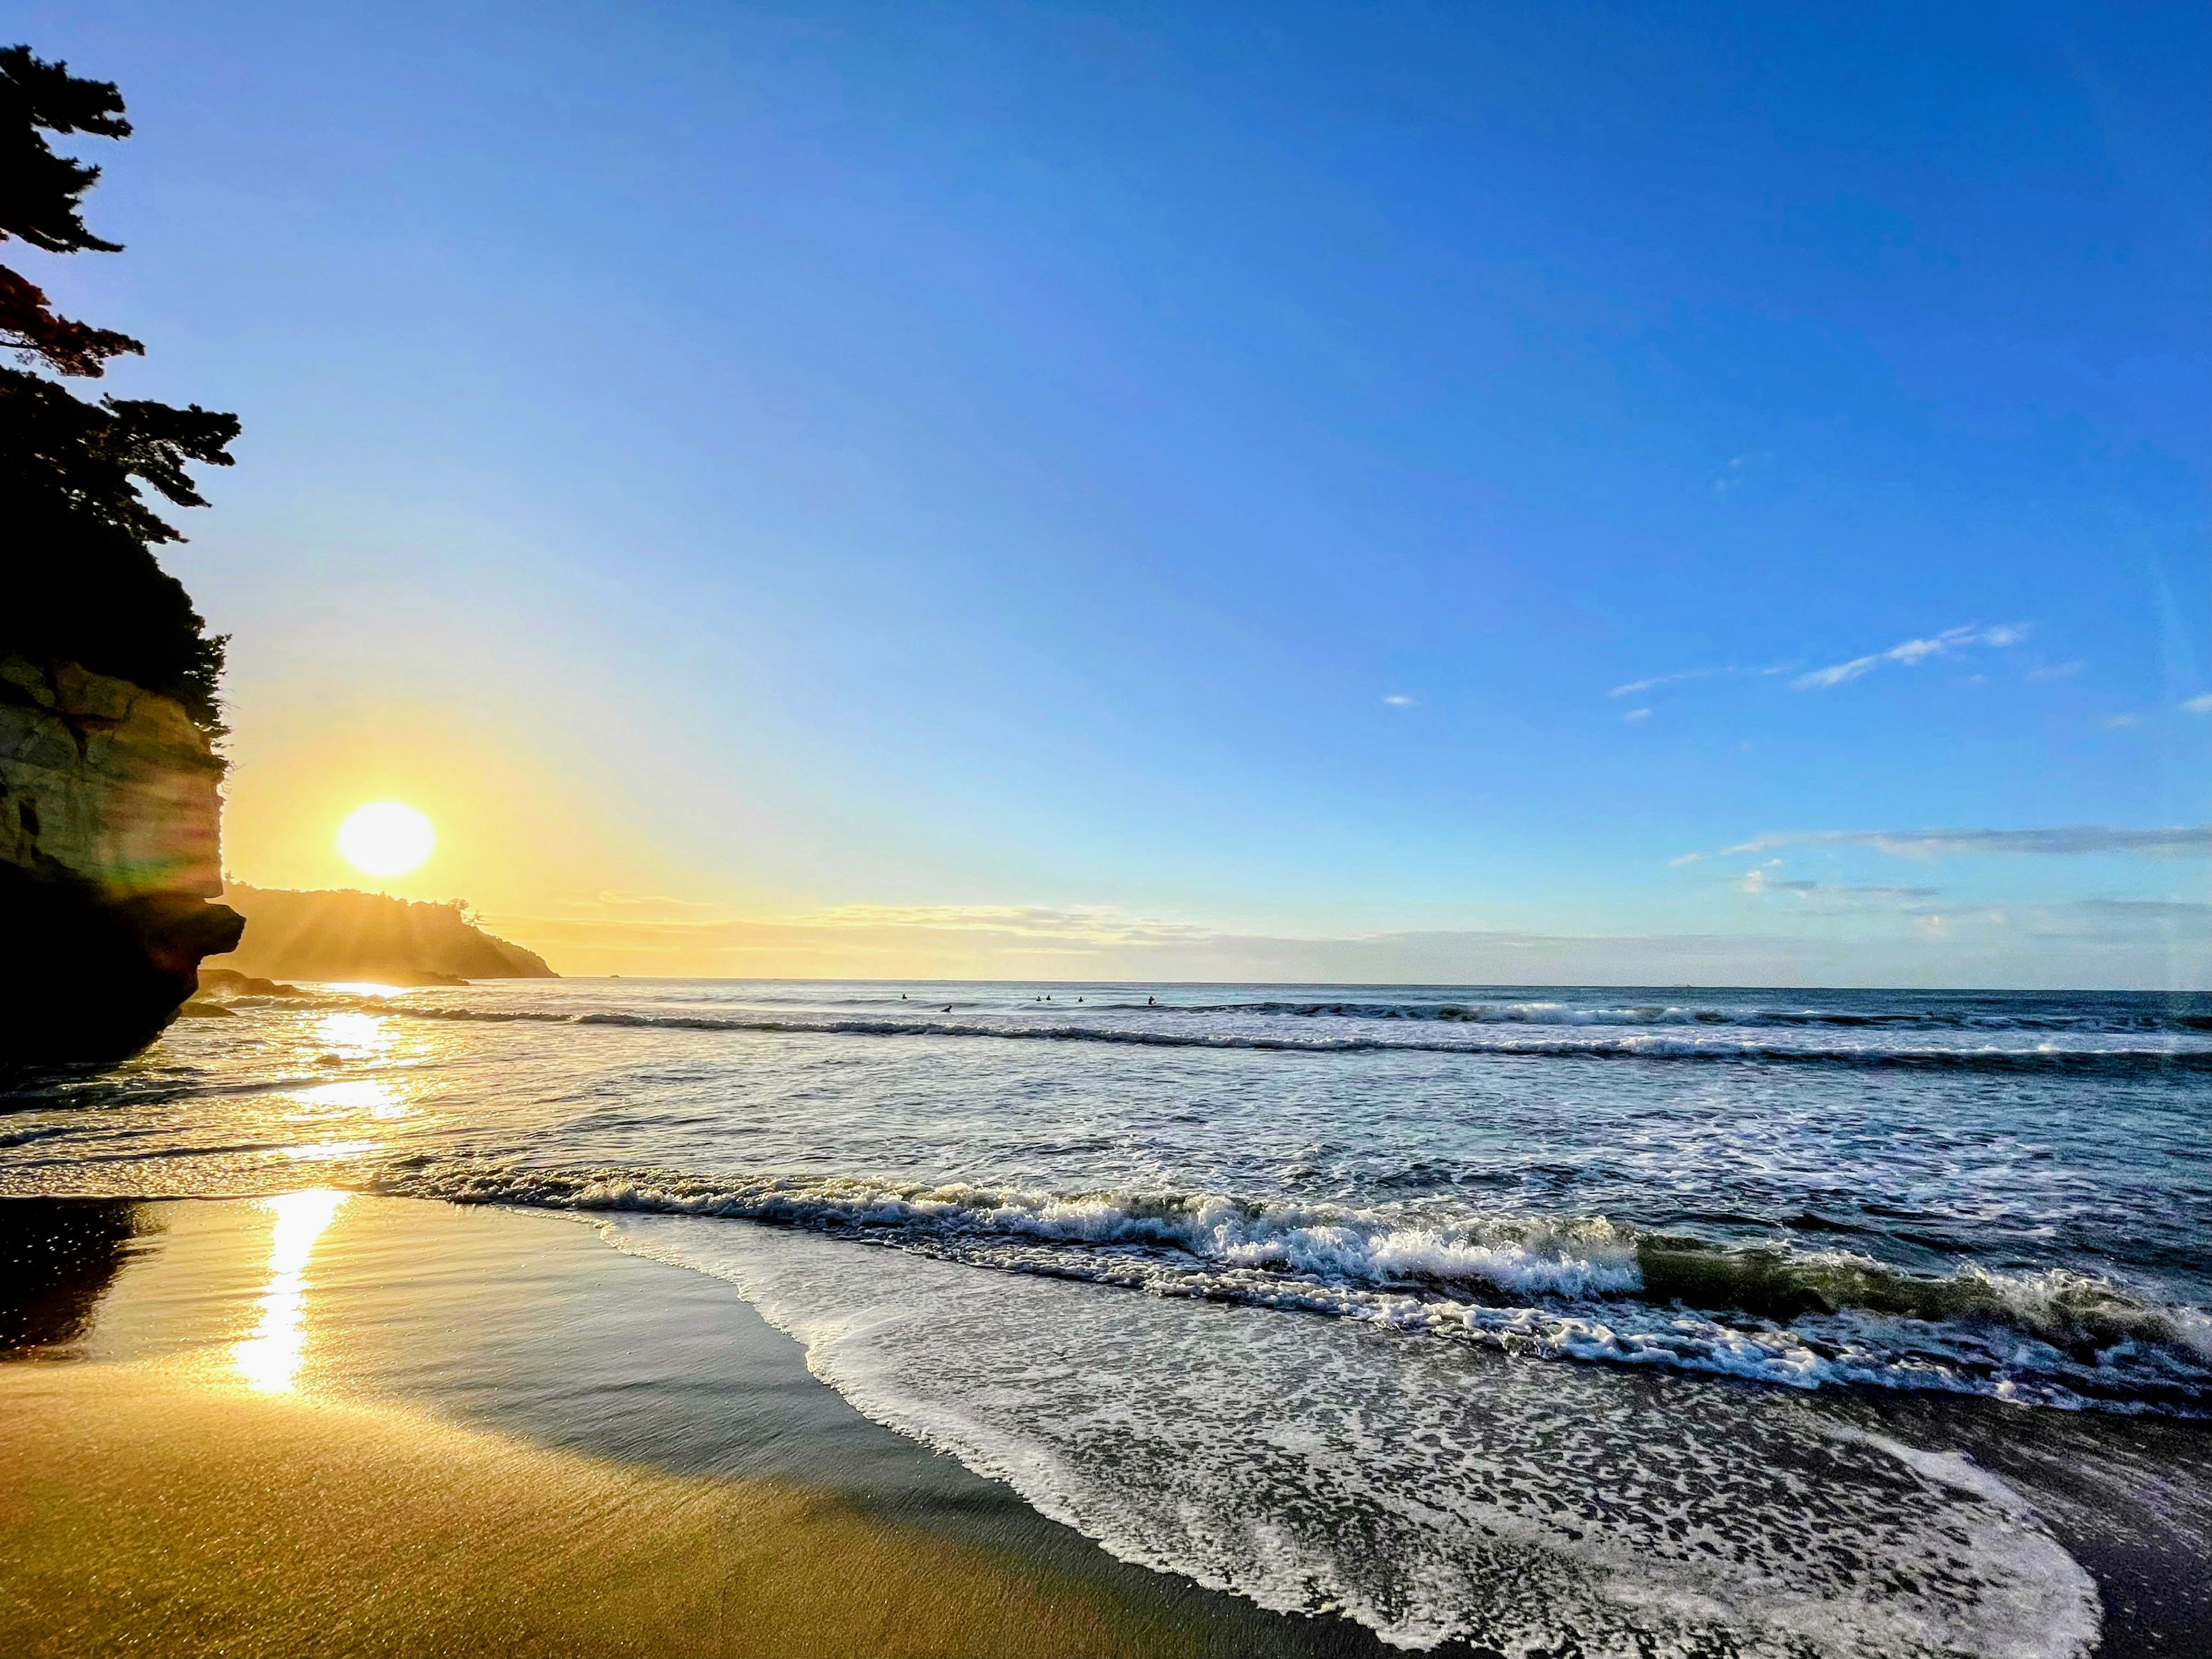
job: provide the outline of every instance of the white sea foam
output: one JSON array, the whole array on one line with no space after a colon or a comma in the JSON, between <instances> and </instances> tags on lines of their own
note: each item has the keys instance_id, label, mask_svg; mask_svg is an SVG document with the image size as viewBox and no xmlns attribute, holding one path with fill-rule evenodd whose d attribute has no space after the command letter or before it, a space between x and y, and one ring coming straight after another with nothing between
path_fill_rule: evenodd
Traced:
<instances>
[{"instance_id":1,"label":"white sea foam","mask_svg":"<svg viewBox=\"0 0 2212 1659\"><path fill-rule=\"evenodd\" d=\"M1371 1207L1243 1200L1218 1194L1052 1193L959 1183L929 1186L849 1177L766 1175L747 1178L616 1169L567 1171L464 1159L424 1161L385 1172L382 1189L416 1195L592 1212L719 1217L870 1237L914 1253L981 1267L1092 1281L1166 1297L1291 1310L1447 1337L1525 1356L1734 1376L1801 1389L1851 1385L1974 1394L2035 1406L2197 1413L2212 1404L2202 1315L2144 1304L2109 1284L2061 1271L2007 1276L1970 1267L1946 1279L1913 1279L1856 1254L1765 1249L1730 1253L1644 1237L1606 1220L1445 1214L1437 1205ZM1650 1263L1706 1293L1698 1306L1651 1294ZM1771 1317L1755 1309L1778 1298L1806 1310Z\"/></svg>"},{"instance_id":2,"label":"white sea foam","mask_svg":"<svg viewBox=\"0 0 2212 1659\"><path fill-rule=\"evenodd\" d=\"M964 1273L956 1266L792 1231L624 1215L606 1229L621 1247L724 1276L806 1348L809 1365L869 1415L954 1455L1122 1557L1287 1611L1343 1613L1408 1649L1459 1638L1515 1656L1573 1649L1594 1656L1700 1654L1894 1659L1971 1653L2057 1658L2088 1652L2100 1632L2095 1589L2017 1496L1899 1443L1843 1439L1782 1395L1644 1386L1620 1372L1559 1370L1442 1345L1408 1344L1356 1324L1233 1314L1186 1302L1115 1297L1085 1285Z\"/></svg>"}]
</instances>

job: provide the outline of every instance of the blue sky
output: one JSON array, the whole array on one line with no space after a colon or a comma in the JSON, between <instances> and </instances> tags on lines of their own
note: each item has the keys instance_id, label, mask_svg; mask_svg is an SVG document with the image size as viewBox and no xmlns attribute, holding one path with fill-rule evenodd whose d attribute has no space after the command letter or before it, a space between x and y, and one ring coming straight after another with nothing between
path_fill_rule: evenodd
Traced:
<instances>
[{"instance_id":1,"label":"blue sky","mask_svg":"<svg viewBox=\"0 0 2212 1659\"><path fill-rule=\"evenodd\" d=\"M231 866L248 881L331 884L337 817L377 793L422 804L446 841L407 891L465 895L562 965L641 971L944 971L2000 983L2202 983L2212 969L2212 545L2208 532L2208 21L2201 8L854 7L71 3L19 6L15 34L124 88L139 136L105 152L91 221L129 252L37 268L58 299L150 344L118 388L238 410L247 434L172 562L234 643Z\"/></svg>"}]
</instances>

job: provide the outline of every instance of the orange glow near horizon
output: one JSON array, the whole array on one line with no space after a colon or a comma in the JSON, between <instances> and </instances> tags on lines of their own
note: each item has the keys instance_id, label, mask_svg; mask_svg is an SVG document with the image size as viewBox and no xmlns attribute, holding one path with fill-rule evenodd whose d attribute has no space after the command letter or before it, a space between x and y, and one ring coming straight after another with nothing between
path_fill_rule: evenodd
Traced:
<instances>
[{"instance_id":1,"label":"orange glow near horizon","mask_svg":"<svg viewBox=\"0 0 2212 1659\"><path fill-rule=\"evenodd\" d=\"M471 711L417 708L401 702L334 706L305 696L281 700L233 738L222 819L223 873L234 884L295 890L367 890L410 901L465 900L487 913L539 915L566 896L619 891L689 892L703 884L690 865L672 866L661 857L649 825L608 815L627 791L579 769L574 754L548 754L526 734L484 722ZM364 803L404 803L431 821L436 839L434 854L404 874L374 874L348 858L333 831Z\"/></svg>"}]
</instances>

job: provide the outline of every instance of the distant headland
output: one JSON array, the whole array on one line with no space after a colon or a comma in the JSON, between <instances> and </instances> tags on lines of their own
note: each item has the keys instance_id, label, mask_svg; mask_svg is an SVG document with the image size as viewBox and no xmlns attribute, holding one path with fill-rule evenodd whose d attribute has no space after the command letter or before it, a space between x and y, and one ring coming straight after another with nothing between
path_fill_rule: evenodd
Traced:
<instances>
[{"instance_id":1,"label":"distant headland","mask_svg":"<svg viewBox=\"0 0 2212 1659\"><path fill-rule=\"evenodd\" d=\"M270 979L369 981L397 985L441 984L482 979L558 976L538 954L483 931L459 902L417 902L356 890L289 890L228 884L222 902L246 920L245 939L235 951L207 958L201 972L229 972Z\"/></svg>"}]
</instances>

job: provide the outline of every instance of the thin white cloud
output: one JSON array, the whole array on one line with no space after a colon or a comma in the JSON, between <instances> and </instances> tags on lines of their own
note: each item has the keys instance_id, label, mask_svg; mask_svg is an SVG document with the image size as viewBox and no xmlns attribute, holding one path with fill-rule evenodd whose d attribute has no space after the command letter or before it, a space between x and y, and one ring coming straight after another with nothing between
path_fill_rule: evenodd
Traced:
<instances>
[{"instance_id":1,"label":"thin white cloud","mask_svg":"<svg viewBox=\"0 0 2212 1659\"><path fill-rule=\"evenodd\" d=\"M623 948L641 950L769 951L833 941L836 949L917 935L962 936L1004 952L1019 948L1013 941L1039 941L1074 949L1114 946L1160 947L1208 945L1225 937L1213 927L1135 915L1110 906L937 905L854 904L781 918L749 918L712 914L723 907L661 897L604 893L589 901L572 901L562 914L514 916L509 921L541 936L620 942Z\"/></svg>"},{"instance_id":2,"label":"thin white cloud","mask_svg":"<svg viewBox=\"0 0 2212 1659\"><path fill-rule=\"evenodd\" d=\"M1753 854L1782 848L1820 845L1858 845L1895 856L2070 855L2110 854L2172 855L2212 853L2212 824L2136 830L2096 825L2079 825L2034 830L1952 829L1919 830L1823 830L1765 835L1723 850L1729 854Z\"/></svg>"},{"instance_id":3,"label":"thin white cloud","mask_svg":"<svg viewBox=\"0 0 2212 1659\"><path fill-rule=\"evenodd\" d=\"M1762 452L1738 455L1730 459L1711 483L1711 490L1715 496L1723 498L1742 485L1753 470L1772 459L1771 453Z\"/></svg>"},{"instance_id":4,"label":"thin white cloud","mask_svg":"<svg viewBox=\"0 0 2212 1659\"><path fill-rule=\"evenodd\" d=\"M1834 915L1868 909L1917 908L1940 896L1940 889L1920 886L1833 884L1810 878L1783 878L1770 873L1782 863L1780 860L1772 860L1747 872L1736 884L1740 890L1754 897L1781 894L1812 906L1814 914Z\"/></svg>"},{"instance_id":5,"label":"thin white cloud","mask_svg":"<svg viewBox=\"0 0 2212 1659\"><path fill-rule=\"evenodd\" d=\"M1912 920L1923 936L1933 941L1948 940L1959 927L2007 927L2010 920L2007 911L1992 907L1963 912L1928 910L1916 914Z\"/></svg>"},{"instance_id":6,"label":"thin white cloud","mask_svg":"<svg viewBox=\"0 0 2212 1659\"><path fill-rule=\"evenodd\" d=\"M1668 685L1717 677L1748 677L1768 678L1792 672L1801 664L1786 660L1763 666L1753 666L1733 664L1677 672L1653 676L1615 686L1606 694L1609 697L1639 696Z\"/></svg>"},{"instance_id":7,"label":"thin white cloud","mask_svg":"<svg viewBox=\"0 0 2212 1659\"><path fill-rule=\"evenodd\" d=\"M592 903L605 909L630 911L647 910L671 910L679 912L719 911L726 908L711 902L685 899L672 896L655 894L629 894L603 890L596 895Z\"/></svg>"},{"instance_id":8,"label":"thin white cloud","mask_svg":"<svg viewBox=\"0 0 2212 1659\"><path fill-rule=\"evenodd\" d=\"M2070 678L2079 674L2087 665L2086 661L2076 659L2053 665L2048 665L2033 669L2027 672L2023 678L2028 683L2046 683Z\"/></svg>"},{"instance_id":9,"label":"thin white cloud","mask_svg":"<svg viewBox=\"0 0 2212 1659\"><path fill-rule=\"evenodd\" d=\"M1706 856L1704 853L1693 852L1680 855L1668 861L1668 868L1681 868L1689 866L1703 861Z\"/></svg>"},{"instance_id":10,"label":"thin white cloud","mask_svg":"<svg viewBox=\"0 0 2212 1659\"><path fill-rule=\"evenodd\" d=\"M1136 916L1109 906L1042 907L1039 906L946 905L894 906L860 904L845 906L795 919L799 925L854 929L892 927L975 932L1104 945L1161 944L1209 941L1220 937L1217 929Z\"/></svg>"},{"instance_id":11,"label":"thin white cloud","mask_svg":"<svg viewBox=\"0 0 2212 1659\"><path fill-rule=\"evenodd\" d=\"M1649 719L1653 712L1650 708L1645 707L1629 710L1622 717L1626 723L1638 723Z\"/></svg>"},{"instance_id":12,"label":"thin white cloud","mask_svg":"<svg viewBox=\"0 0 2212 1659\"><path fill-rule=\"evenodd\" d=\"M2212 927L2212 902L2157 899L2097 898L2074 902L2069 908L2097 920L2112 920L2124 922L2176 923L2186 926Z\"/></svg>"},{"instance_id":13,"label":"thin white cloud","mask_svg":"<svg viewBox=\"0 0 2212 1659\"><path fill-rule=\"evenodd\" d=\"M1787 892L1802 890L1817 885L1815 882L1780 878L1769 874L1770 870L1780 864L1782 860L1773 860L1766 866L1754 868L1746 872L1737 884L1741 892L1756 896L1772 892Z\"/></svg>"},{"instance_id":14,"label":"thin white cloud","mask_svg":"<svg viewBox=\"0 0 2212 1659\"><path fill-rule=\"evenodd\" d=\"M1735 886L1757 899L1771 894L1783 894L1810 906L1818 915L1838 915L1862 909L1917 909L1943 894L1940 887L1844 887L1821 880L1787 880L1766 873L1771 864L1747 872Z\"/></svg>"},{"instance_id":15,"label":"thin white cloud","mask_svg":"<svg viewBox=\"0 0 2212 1659\"><path fill-rule=\"evenodd\" d=\"M489 917L493 931L546 954L562 972L931 979L1000 978L1048 973L1062 977L1299 983L1711 985L1889 985L1917 981L1964 986L2212 986L2212 907L2121 899L2014 913L1938 908L1891 911L1922 935L1861 936L1802 928L1848 898L1819 892L1761 906L1777 926L1759 933L1576 935L1468 929L1322 936L1246 933L1129 917L1103 908L1011 906L857 907L827 918L694 921L622 916L586 897L571 901L586 915ZM1140 935L1127 944L1107 942L1109 916ZM1012 918L1028 935L993 926Z\"/></svg>"},{"instance_id":16,"label":"thin white cloud","mask_svg":"<svg viewBox=\"0 0 2212 1659\"><path fill-rule=\"evenodd\" d=\"M2004 647L2021 642L2029 636L2030 625L2023 623L1984 628L1972 625L1954 628L1931 637L1911 639L1884 650L1802 674L1791 682L1791 689L1801 691L1829 689L1856 680L1887 665L1909 666L1974 647Z\"/></svg>"},{"instance_id":17,"label":"thin white cloud","mask_svg":"<svg viewBox=\"0 0 2212 1659\"><path fill-rule=\"evenodd\" d=\"M1659 675L1614 687L1607 695L1610 697L1619 697L1645 693L1663 685L1711 677L1716 674L1735 671L1710 668L1705 668Z\"/></svg>"},{"instance_id":18,"label":"thin white cloud","mask_svg":"<svg viewBox=\"0 0 2212 1659\"><path fill-rule=\"evenodd\" d=\"M2130 713L2124 713L2108 717L2102 724L2106 730L2122 730L2139 726L2143 722L2141 715Z\"/></svg>"},{"instance_id":19,"label":"thin white cloud","mask_svg":"<svg viewBox=\"0 0 2212 1659\"><path fill-rule=\"evenodd\" d=\"M2185 712L2199 714L2212 714L2212 691L2185 701L2179 705L2180 709Z\"/></svg>"},{"instance_id":20,"label":"thin white cloud","mask_svg":"<svg viewBox=\"0 0 2212 1659\"><path fill-rule=\"evenodd\" d=\"M1384 696L1382 700L1386 706L1395 708L1405 708L1413 706L1415 700L1412 696L1403 694L1391 694Z\"/></svg>"}]
</instances>

